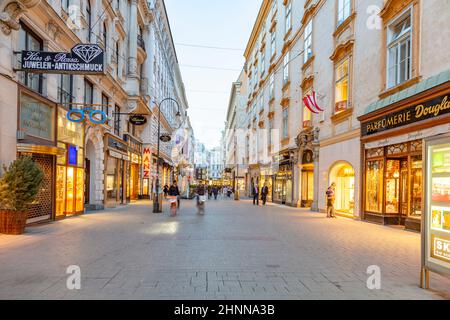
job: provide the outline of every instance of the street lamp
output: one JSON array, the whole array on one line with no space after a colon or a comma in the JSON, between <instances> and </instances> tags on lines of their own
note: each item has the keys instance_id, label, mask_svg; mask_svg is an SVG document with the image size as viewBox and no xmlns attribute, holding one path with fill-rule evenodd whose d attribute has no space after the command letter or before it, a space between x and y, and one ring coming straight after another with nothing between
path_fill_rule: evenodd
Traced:
<instances>
[{"instance_id":1,"label":"street lamp","mask_svg":"<svg viewBox=\"0 0 450 320\"><path fill-rule=\"evenodd\" d=\"M176 106L177 104L178 111L176 115L177 118L181 116L179 103L174 99L172 98L165 98L158 104L155 100L154 102L155 104L158 108L158 128L157 155L157 172L155 188L156 193L155 198L153 202L153 213L161 213L160 206L160 192L159 194L160 184L159 178L160 172L159 173L160 164L160 142L162 137L161 136L161 105L165 102L170 101L175 102ZM169 142L171 140L167 141L165 142Z\"/></svg>"}]
</instances>

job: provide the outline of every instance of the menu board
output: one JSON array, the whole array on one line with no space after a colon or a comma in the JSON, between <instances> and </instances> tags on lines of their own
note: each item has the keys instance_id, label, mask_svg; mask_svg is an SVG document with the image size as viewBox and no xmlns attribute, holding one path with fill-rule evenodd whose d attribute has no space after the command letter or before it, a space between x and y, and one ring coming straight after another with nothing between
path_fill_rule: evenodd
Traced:
<instances>
[{"instance_id":1,"label":"menu board","mask_svg":"<svg viewBox=\"0 0 450 320\"><path fill-rule=\"evenodd\" d=\"M427 142L426 155L427 170L426 175L427 179L426 184L426 201L424 231L425 263L426 267L440 273L450 275L450 137L437 140L430 140Z\"/></svg>"}]
</instances>

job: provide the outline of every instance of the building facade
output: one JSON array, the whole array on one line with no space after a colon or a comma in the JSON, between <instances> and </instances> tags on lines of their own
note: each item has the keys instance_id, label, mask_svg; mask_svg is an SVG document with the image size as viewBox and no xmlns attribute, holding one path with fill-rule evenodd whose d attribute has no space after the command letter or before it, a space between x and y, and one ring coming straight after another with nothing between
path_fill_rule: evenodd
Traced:
<instances>
[{"instance_id":1,"label":"building facade","mask_svg":"<svg viewBox=\"0 0 450 320\"><path fill-rule=\"evenodd\" d=\"M411 137L396 144L394 140L383 143L386 136L396 135L396 131L379 132L373 121L402 107L409 102L420 103L428 98L445 99L448 82L446 77L450 62L445 49L436 51L432 43L443 43L446 48L449 34L448 3L440 1L373 1L369 4L352 0L296 0L284 1L268 0L263 2L245 52L248 81L247 98L248 129L246 137L246 151L249 162L249 183L259 185L272 182L272 201L298 207L309 207L317 211L326 211L326 190L333 181L337 185L335 207L338 213L350 217L388 224L406 224L408 228L418 229L422 204L419 200L421 186L418 177L423 170L420 155L421 132L411 141L418 129L410 123ZM434 125L447 122L446 117L438 117ZM434 37L430 30L444 30ZM399 133L403 133L408 129L402 128Z\"/></svg>"},{"instance_id":2,"label":"building facade","mask_svg":"<svg viewBox=\"0 0 450 320\"><path fill-rule=\"evenodd\" d=\"M29 223L58 218L82 213L87 209L99 209L125 204L150 194L150 181L145 179L154 166L153 159L146 156L146 152L155 153L143 144L149 142L149 128L154 128L157 114L153 101L169 94L169 82L174 83L170 96L179 101L181 118L186 119L187 104L177 63L171 65L172 74L155 72L162 60L155 61L154 34L155 25L164 25L167 33L167 15L161 17L160 12L165 12L164 3L160 1L113 0L110 4L95 0L75 0L71 1L51 0L7 0L0 3L0 99L1 103L0 160L1 164L8 164L19 155L30 155L41 167L45 174L44 183L29 216ZM100 75L67 72L62 74L35 73L19 71L21 55L16 53L23 50L54 52L70 52L73 47L79 43L99 45L104 54L104 73ZM68 118L68 112L74 109L92 109L104 112L108 120L100 125L88 120L75 122ZM177 112L166 105L163 117L165 128L177 128L175 116ZM136 126L130 120L130 114L142 114L148 118L147 126ZM166 154L170 164L172 146L166 146L162 159ZM176 61L176 56L172 48L172 61ZM166 35L162 42L171 44Z\"/></svg>"}]
</instances>

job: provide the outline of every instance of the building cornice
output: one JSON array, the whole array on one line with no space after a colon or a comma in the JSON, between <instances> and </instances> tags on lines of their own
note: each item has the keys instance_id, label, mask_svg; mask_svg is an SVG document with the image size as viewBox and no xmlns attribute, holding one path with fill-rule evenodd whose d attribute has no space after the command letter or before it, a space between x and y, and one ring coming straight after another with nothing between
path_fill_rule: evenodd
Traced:
<instances>
[{"instance_id":1,"label":"building cornice","mask_svg":"<svg viewBox=\"0 0 450 320\"><path fill-rule=\"evenodd\" d=\"M244 57L248 60L254 47L261 30L261 28L267 17L270 10L270 6L271 0L263 0L263 2L261 6L255 23L249 40L244 54Z\"/></svg>"}]
</instances>

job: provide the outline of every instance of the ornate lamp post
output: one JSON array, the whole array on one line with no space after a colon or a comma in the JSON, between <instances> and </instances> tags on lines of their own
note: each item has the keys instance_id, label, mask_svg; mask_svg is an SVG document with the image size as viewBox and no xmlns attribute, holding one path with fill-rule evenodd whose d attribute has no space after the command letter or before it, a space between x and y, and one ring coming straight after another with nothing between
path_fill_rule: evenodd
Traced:
<instances>
[{"instance_id":1,"label":"ornate lamp post","mask_svg":"<svg viewBox=\"0 0 450 320\"><path fill-rule=\"evenodd\" d=\"M158 109L158 126L157 157L157 173L155 186L156 196L153 202L153 213L161 213L160 206L160 191L159 193L160 186L160 182L159 178L160 172L159 173L160 165L160 142L162 141L166 142L170 142L170 136L168 140L166 137L161 137L161 105L165 102L170 101L174 102L177 106L178 110L176 117L181 117L180 109L180 105L175 99L171 98L165 98L158 104L155 100L154 102Z\"/></svg>"}]
</instances>

